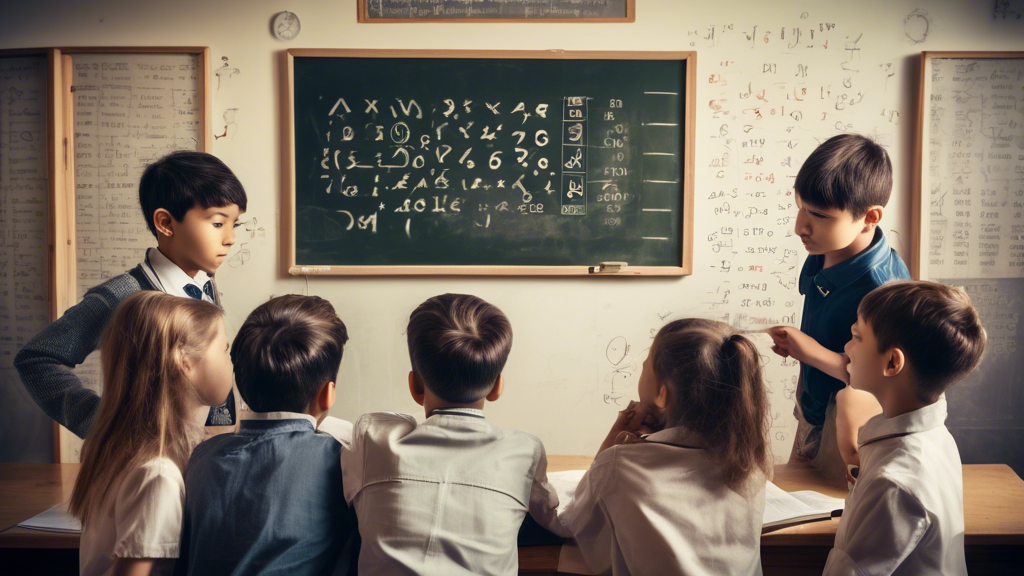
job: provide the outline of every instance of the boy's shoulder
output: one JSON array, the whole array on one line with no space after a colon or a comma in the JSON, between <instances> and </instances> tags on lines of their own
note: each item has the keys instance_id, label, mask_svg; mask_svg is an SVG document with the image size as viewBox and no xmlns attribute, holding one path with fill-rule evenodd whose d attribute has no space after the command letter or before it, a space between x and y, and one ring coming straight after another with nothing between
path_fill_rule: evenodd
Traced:
<instances>
[{"instance_id":1,"label":"boy's shoulder","mask_svg":"<svg viewBox=\"0 0 1024 576\"><path fill-rule=\"evenodd\" d=\"M89 289L85 295L97 295L112 301L115 305L134 293L143 290L150 290L154 289L141 271L141 265L129 271L113 277Z\"/></svg>"}]
</instances>

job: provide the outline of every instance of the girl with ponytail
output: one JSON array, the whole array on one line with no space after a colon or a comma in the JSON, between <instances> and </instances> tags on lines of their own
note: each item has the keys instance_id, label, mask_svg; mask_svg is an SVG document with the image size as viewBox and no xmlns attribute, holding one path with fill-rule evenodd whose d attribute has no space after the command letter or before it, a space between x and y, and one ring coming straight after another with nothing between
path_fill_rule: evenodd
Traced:
<instances>
[{"instance_id":1,"label":"girl with ponytail","mask_svg":"<svg viewBox=\"0 0 1024 576\"><path fill-rule=\"evenodd\" d=\"M765 484L771 474L768 408L758 351L752 342L724 323L701 319L682 319L667 324L657 333L639 380L639 406L620 415L560 519L574 535L590 568L598 573L679 575L761 574L759 544L765 504ZM642 424L663 423L662 430L637 438L632 432Z\"/></svg>"}]
</instances>

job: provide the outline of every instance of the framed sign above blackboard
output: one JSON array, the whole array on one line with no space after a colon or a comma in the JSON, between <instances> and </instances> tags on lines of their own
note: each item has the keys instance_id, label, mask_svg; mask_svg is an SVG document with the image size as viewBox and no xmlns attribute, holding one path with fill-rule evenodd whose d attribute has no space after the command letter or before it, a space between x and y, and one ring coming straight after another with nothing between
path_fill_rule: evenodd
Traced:
<instances>
[{"instance_id":1,"label":"framed sign above blackboard","mask_svg":"<svg viewBox=\"0 0 1024 576\"><path fill-rule=\"evenodd\" d=\"M357 0L358 22L369 23L449 22L589 22L594 23L635 22L635 0L409 0Z\"/></svg>"},{"instance_id":2,"label":"framed sign above blackboard","mask_svg":"<svg viewBox=\"0 0 1024 576\"><path fill-rule=\"evenodd\" d=\"M695 53L689 52L365 51L291 50L287 53L285 174L289 176L284 202L287 271L292 274L467 274L584 275L595 273L680 275L692 273Z\"/></svg>"}]
</instances>

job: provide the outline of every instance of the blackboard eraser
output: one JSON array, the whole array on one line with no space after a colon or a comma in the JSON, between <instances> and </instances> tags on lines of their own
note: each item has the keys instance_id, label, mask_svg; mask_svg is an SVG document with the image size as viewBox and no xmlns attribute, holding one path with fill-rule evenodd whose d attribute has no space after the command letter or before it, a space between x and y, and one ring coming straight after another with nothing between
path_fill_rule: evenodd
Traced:
<instances>
[{"instance_id":1,"label":"blackboard eraser","mask_svg":"<svg viewBox=\"0 0 1024 576\"><path fill-rule=\"evenodd\" d=\"M606 273L617 273L628 267L628 262L602 262L598 265L589 267L589 273L593 274Z\"/></svg>"}]
</instances>

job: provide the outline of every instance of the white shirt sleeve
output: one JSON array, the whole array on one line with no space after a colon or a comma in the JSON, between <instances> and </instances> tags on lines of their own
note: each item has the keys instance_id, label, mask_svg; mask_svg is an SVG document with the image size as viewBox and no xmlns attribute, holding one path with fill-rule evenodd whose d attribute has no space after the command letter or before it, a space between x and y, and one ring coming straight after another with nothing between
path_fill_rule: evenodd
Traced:
<instances>
[{"instance_id":1,"label":"white shirt sleeve","mask_svg":"<svg viewBox=\"0 0 1024 576\"><path fill-rule=\"evenodd\" d=\"M319 423L317 430L324 433L329 434L345 446L350 446L353 434L353 423L335 417L327 416L323 421Z\"/></svg>"},{"instance_id":2,"label":"white shirt sleeve","mask_svg":"<svg viewBox=\"0 0 1024 576\"><path fill-rule=\"evenodd\" d=\"M343 479L343 490L346 501L350 506L357 495L362 489L365 483L367 458L374 458L374 453L379 454L386 452L392 457L396 456L390 452L390 436L395 434L402 435L417 427L416 419L409 415L389 412L365 414L360 416L352 426L351 442L343 448L341 455L341 464Z\"/></svg>"},{"instance_id":3,"label":"white shirt sleeve","mask_svg":"<svg viewBox=\"0 0 1024 576\"><path fill-rule=\"evenodd\" d=\"M538 440L539 448L539 457L531 489L529 507L529 513L539 525L562 537L572 537L571 533L563 527L558 518L557 510L559 505L558 496L553 486L547 480L547 463L545 447Z\"/></svg>"},{"instance_id":4,"label":"white shirt sleeve","mask_svg":"<svg viewBox=\"0 0 1024 576\"><path fill-rule=\"evenodd\" d=\"M612 565L612 556L615 540L613 527L604 510L602 503L607 487L613 485L615 450L614 446L599 454L581 480L575 491L573 499L559 516L560 522L576 541L589 568L596 573L610 573Z\"/></svg>"},{"instance_id":5,"label":"white shirt sleeve","mask_svg":"<svg viewBox=\"0 0 1024 576\"><path fill-rule=\"evenodd\" d=\"M177 558L179 554L179 543L181 532L185 487L181 472L173 462L166 458L157 458L127 473L118 490L114 504L114 524L116 533L112 555L119 558Z\"/></svg>"},{"instance_id":6,"label":"white shirt sleeve","mask_svg":"<svg viewBox=\"0 0 1024 576\"><path fill-rule=\"evenodd\" d=\"M824 571L824 576L842 575L861 576L885 576L893 573L919 544L930 524L929 514L916 496L888 478L880 478L864 486L857 486L864 491L857 498L857 505L844 511L837 534L836 547L830 552Z\"/></svg>"},{"instance_id":7,"label":"white shirt sleeve","mask_svg":"<svg viewBox=\"0 0 1024 576\"><path fill-rule=\"evenodd\" d=\"M362 487L363 481L363 463L366 433L369 422L367 416L360 416L353 425L350 443L344 446L341 455L341 465L343 480L343 489L346 502L351 506L355 497Z\"/></svg>"}]
</instances>

